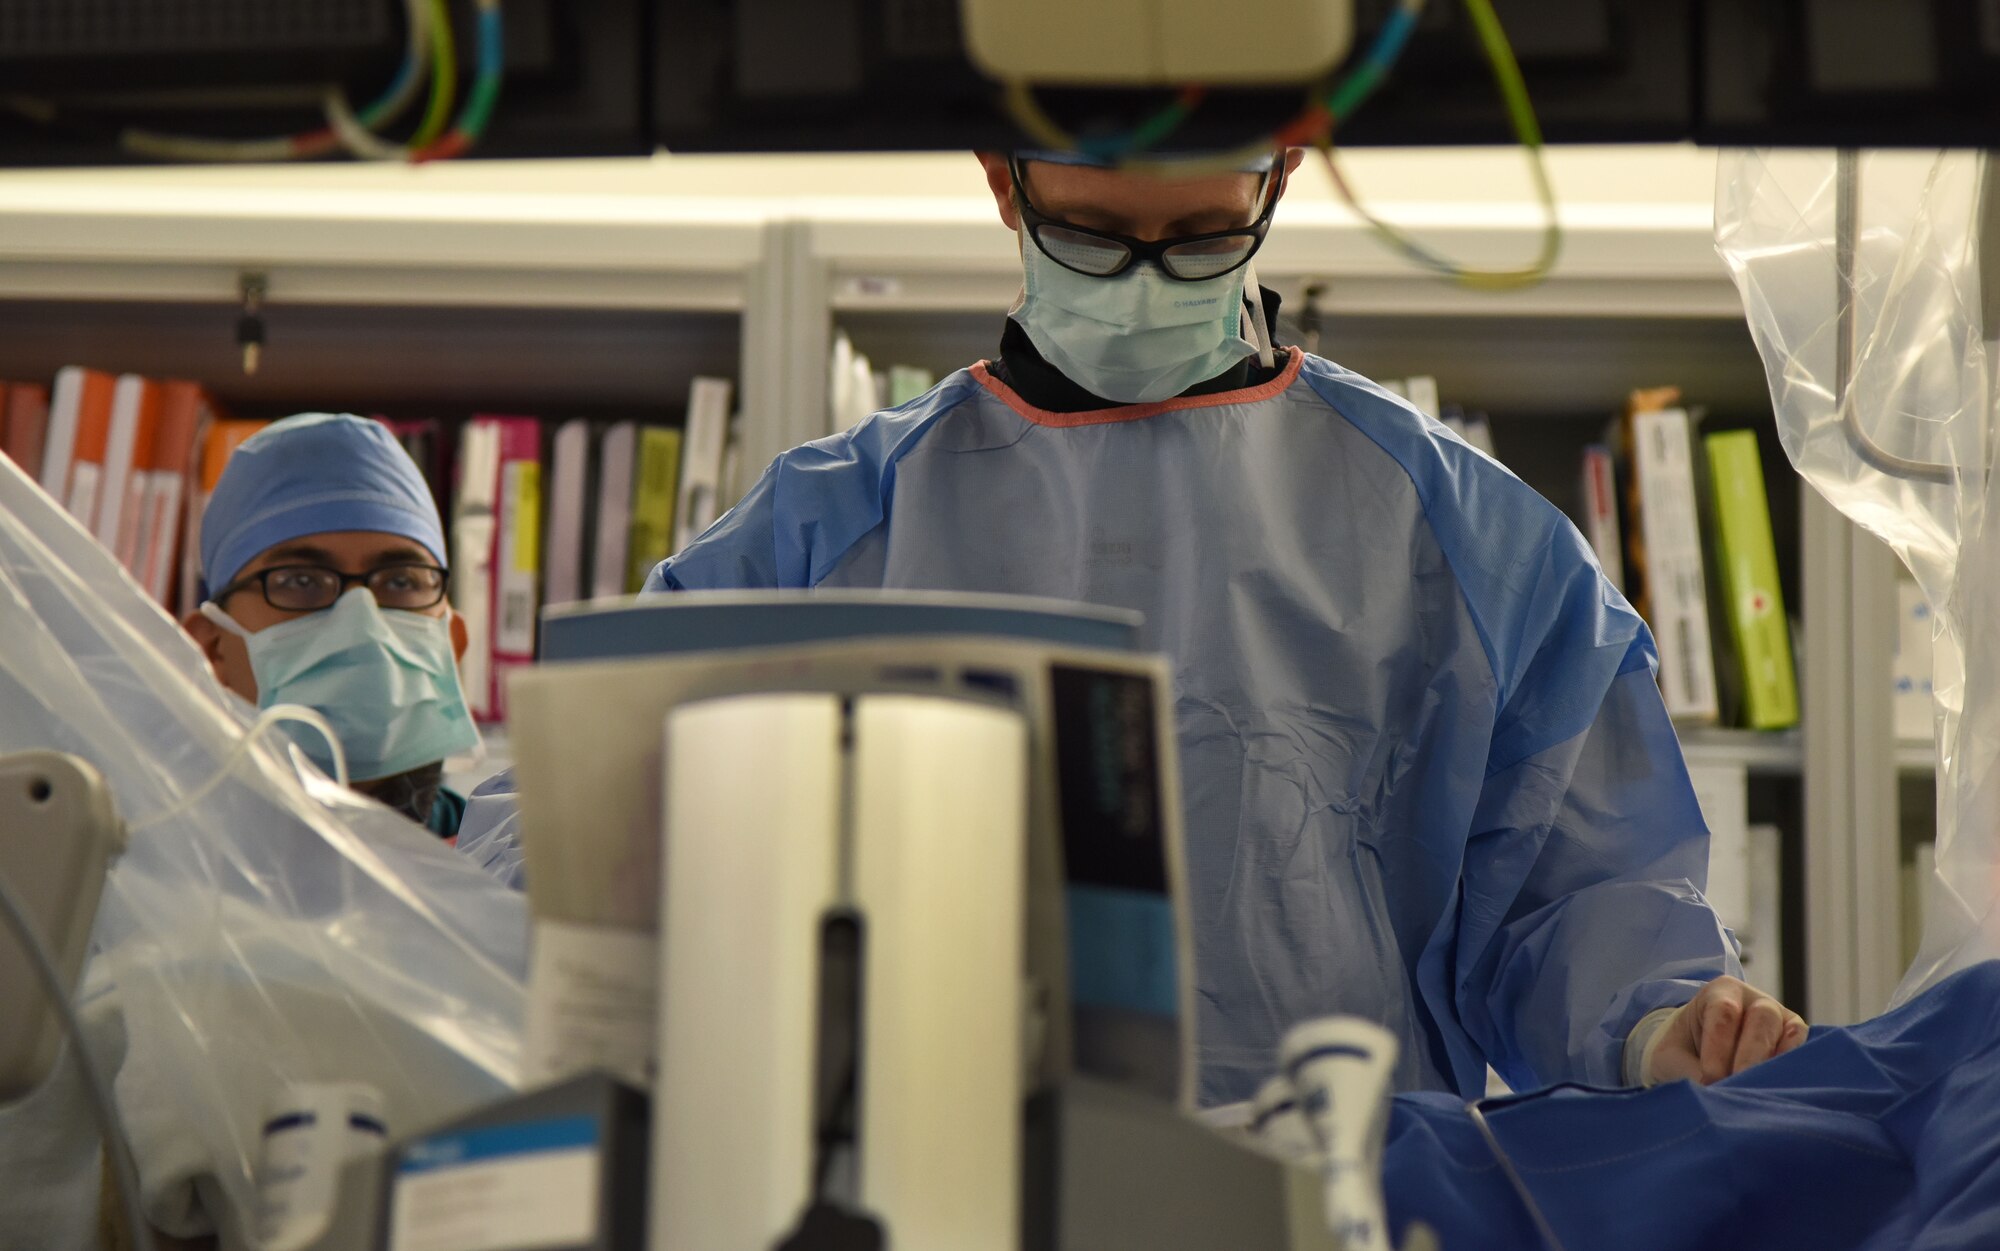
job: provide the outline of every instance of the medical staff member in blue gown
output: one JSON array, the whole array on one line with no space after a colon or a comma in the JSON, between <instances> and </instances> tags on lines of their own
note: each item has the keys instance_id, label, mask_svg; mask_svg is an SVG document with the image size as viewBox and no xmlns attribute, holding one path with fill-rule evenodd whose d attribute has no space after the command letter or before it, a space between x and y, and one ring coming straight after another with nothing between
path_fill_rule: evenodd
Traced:
<instances>
[{"instance_id":1,"label":"medical staff member in blue gown","mask_svg":"<svg viewBox=\"0 0 2000 1251\"><path fill-rule=\"evenodd\" d=\"M1739 979L1734 943L1702 897L1709 838L1655 681L1654 643L1563 514L1510 474L1365 377L1273 341L1277 296L1256 286L1249 268L1300 153L1244 173L1164 179L1030 156L980 155L1002 222L1018 236L1025 280L994 359L955 373L922 398L780 456L734 510L650 577L650 589L885 587L1051 596L1137 610L1174 666L1197 967L1200 1095L1210 1105L1251 1097L1289 1024L1335 1012L1377 1019L1402 1038L1400 1087L1482 1093L1488 1063L1515 1088L1571 1080L1607 1086L1723 1077L1797 1045L1805 1022Z\"/></svg>"},{"instance_id":2,"label":"medical staff member in blue gown","mask_svg":"<svg viewBox=\"0 0 2000 1251\"><path fill-rule=\"evenodd\" d=\"M244 442L231 456L203 515L199 539L204 602L183 621L229 690L264 707L285 703L310 706L325 716L340 739L353 786L448 838L456 837L467 800L443 786L443 761L480 743L461 689L457 664L469 641L466 626L447 603L448 571L442 521L427 484L408 454L381 423L351 415L303 414L274 423ZM330 765L331 756L308 730L295 736L301 747Z\"/></svg>"}]
</instances>

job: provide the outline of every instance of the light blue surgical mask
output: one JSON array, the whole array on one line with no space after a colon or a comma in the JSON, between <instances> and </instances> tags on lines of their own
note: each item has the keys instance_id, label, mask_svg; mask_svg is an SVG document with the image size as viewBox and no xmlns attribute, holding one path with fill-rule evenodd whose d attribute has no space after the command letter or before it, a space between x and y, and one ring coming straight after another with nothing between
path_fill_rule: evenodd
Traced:
<instances>
[{"instance_id":1,"label":"light blue surgical mask","mask_svg":"<svg viewBox=\"0 0 2000 1251\"><path fill-rule=\"evenodd\" d=\"M357 781L370 781L399 774L475 748L480 740L463 696L447 619L406 611L382 611L367 588L350 589L329 609L250 633L212 601L199 610L221 628L245 640L262 708L286 704L312 707L330 723L344 749L349 773ZM300 747L324 767L332 762L330 754L313 736L301 736Z\"/></svg>"},{"instance_id":2,"label":"light blue surgical mask","mask_svg":"<svg viewBox=\"0 0 2000 1251\"><path fill-rule=\"evenodd\" d=\"M1170 279L1150 263L1135 264L1124 273L1108 278L1080 274L1055 263L1024 233L1022 240L1025 280L1024 296L1011 313L1044 359L1089 392L1120 403L1150 403L1172 398L1261 351L1240 333L1248 266L1210 280L1191 282Z\"/></svg>"}]
</instances>

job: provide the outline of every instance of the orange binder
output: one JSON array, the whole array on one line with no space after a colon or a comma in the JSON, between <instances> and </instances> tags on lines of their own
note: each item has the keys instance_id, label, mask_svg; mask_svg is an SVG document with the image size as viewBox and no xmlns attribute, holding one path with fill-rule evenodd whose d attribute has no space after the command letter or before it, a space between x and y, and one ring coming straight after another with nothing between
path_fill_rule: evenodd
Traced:
<instances>
[{"instance_id":1,"label":"orange binder","mask_svg":"<svg viewBox=\"0 0 2000 1251\"><path fill-rule=\"evenodd\" d=\"M182 539L190 482L196 471L196 452L211 410L209 396L197 383L169 380L161 385L160 414L147 476L141 560L135 574L153 597L171 608L177 553Z\"/></svg>"},{"instance_id":2,"label":"orange binder","mask_svg":"<svg viewBox=\"0 0 2000 1251\"><path fill-rule=\"evenodd\" d=\"M115 380L111 375L87 370L82 372L74 420L74 439L71 449L66 491L62 498L68 511L84 528L94 531L101 503L110 436Z\"/></svg>"},{"instance_id":3,"label":"orange binder","mask_svg":"<svg viewBox=\"0 0 2000 1251\"><path fill-rule=\"evenodd\" d=\"M9 456L22 471L32 476L39 476L49 416L49 392L46 386L22 383L11 383L6 385L4 442L0 444L0 451Z\"/></svg>"}]
</instances>

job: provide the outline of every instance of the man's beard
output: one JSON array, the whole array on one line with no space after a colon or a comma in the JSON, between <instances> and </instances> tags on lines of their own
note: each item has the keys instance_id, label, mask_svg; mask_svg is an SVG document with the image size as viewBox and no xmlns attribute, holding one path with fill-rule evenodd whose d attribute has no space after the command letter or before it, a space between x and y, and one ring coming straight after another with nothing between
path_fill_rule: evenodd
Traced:
<instances>
[{"instance_id":1,"label":"man's beard","mask_svg":"<svg viewBox=\"0 0 2000 1251\"><path fill-rule=\"evenodd\" d=\"M355 784L355 789L400 812L420 824L427 824L443 780L443 761L437 761L396 775Z\"/></svg>"}]
</instances>

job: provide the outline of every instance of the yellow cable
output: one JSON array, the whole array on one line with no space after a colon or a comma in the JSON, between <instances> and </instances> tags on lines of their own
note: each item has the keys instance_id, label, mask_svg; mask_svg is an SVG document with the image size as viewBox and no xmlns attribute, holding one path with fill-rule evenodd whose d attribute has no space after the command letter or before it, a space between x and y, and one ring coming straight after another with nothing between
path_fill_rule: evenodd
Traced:
<instances>
[{"instance_id":1,"label":"yellow cable","mask_svg":"<svg viewBox=\"0 0 2000 1251\"><path fill-rule=\"evenodd\" d=\"M1062 128L1043 110L1032 86L1022 80L1006 83L1003 98L1006 106L1017 125L1042 147L1058 151L1075 151L1078 145L1076 137Z\"/></svg>"},{"instance_id":2,"label":"yellow cable","mask_svg":"<svg viewBox=\"0 0 2000 1251\"><path fill-rule=\"evenodd\" d=\"M1518 64L1489 0L1464 0L1485 52L1517 138L1529 158L1531 175L1546 218L1540 250L1534 261L1525 267L1506 269L1475 269L1458 264L1424 246L1398 227L1378 217L1361 202L1342 172L1329 136L1322 138L1318 145L1336 189L1349 208L1392 247L1419 264L1468 289L1493 292L1523 289L1539 284L1553 270L1562 250L1562 232L1555 195L1548 173L1542 136Z\"/></svg>"},{"instance_id":3,"label":"yellow cable","mask_svg":"<svg viewBox=\"0 0 2000 1251\"><path fill-rule=\"evenodd\" d=\"M1519 138L1523 145L1535 149L1541 148L1543 139L1515 56L1489 0L1465 0L1468 13L1474 24Z\"/></svg>"},{"instance_id":4,"label":"yellow cable","mask_svg":"<svg viewBox=\"0 0 2000 1251\"><path fill-rule=\"evenodd\" d=\"M432 27L435 33L432 43L432 60L431 93L425 117L408 144L408 151L415 152L428 148L444 131L450 120L456 85L455 41L446 0L429 0Z\"/></svg>"}]
</instances>

